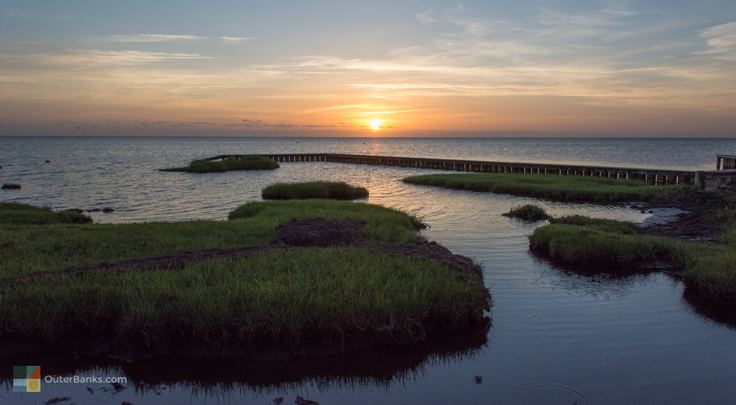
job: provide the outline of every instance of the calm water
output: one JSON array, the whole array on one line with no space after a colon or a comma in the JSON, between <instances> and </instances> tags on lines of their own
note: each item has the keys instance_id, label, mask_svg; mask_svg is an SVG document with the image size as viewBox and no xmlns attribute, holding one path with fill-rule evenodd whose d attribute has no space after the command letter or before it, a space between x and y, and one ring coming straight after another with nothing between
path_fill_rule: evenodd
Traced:
<instances>
[{"instance_id":1,"label":"calm water","mask_svg":"<svg viewBox=\"0 0 736 405\"><path fill-rule=\"evenodd\" d=\"M555 215L576 213L601 217L642 221L647 215L621 208L551 203L516 197L454 191L406 185L399 181L407 175L429 171L322 163L292 163L268 173L235 172L199 175L157 172L157 168L181 165L194 158L223 153L291 152L337 152L607 164L677 168L712 168L715 153L736 153L735 140L632 140L538 139L462 140L262 139L0 138L0 182L22 182L23 190L0 192L0 201L17 201L63 208L114 207L115 213L95 215L99 222L116 222L224 218L233 207L258 198L262 186L273 182L328 178L366 185L371 193L370 202L394 207L419 215L432 227L424 234L460 254L472 257L484 266L486 283L493 294L492 324L486 336L461 336L455 341L277 366L224 361L154 362L148 364L55 362L48 359L18 359L27 363L39 362L47 373L129 377L129 387L117 394L100 384L62 385L44 384L41 394L13 394L7 381L0 388L0 403L36 404L53 397L70 396L76 404L117 403L128 400L133 404L267 404L280 397L291 404L298 395L324 404L573 403L736 403L736 323L732 317L691 298L679 281L662 274L638 275L624 278L569 273L530 256L526 237L536 227L500 216L512 206L533 201ZM8 376L11 364L0 364L0 375Z\"/></svg>"}]
</instances>

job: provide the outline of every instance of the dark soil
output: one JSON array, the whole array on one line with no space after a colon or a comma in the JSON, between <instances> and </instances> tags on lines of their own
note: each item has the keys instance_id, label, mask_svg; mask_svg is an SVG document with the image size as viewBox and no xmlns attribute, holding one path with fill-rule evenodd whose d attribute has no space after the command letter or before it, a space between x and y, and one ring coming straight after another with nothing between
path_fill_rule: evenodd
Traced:
<instances>
[{"instance_id":1,"label":"dark soil","mask_svg":"<svg viewBox=\"0 0 736 405\"><path fill-rule=\"evenodd\" d=\"M308 219L304 220L293 220L287 224L279 225L277 229L277 240L289 246L315 246L319 247L336 246L343 246L353 244L363 239L361 232L366 223L364 222L349 219L341 220Z\"/></svg>"},{"instance_id":2,"label":"dark soil","mask_svg":"<svg viewBox=\"0 0 736 405\"><path fill-rule=\"evenodd\" d=\"M76 276L84 273L154 269L172 269L181 268L189 263L220 258L237 258L256 254L277 248L275 244L263 245L231 248L211 249L194 252L181 252L172 255L123 260L114 262L104 262L90 266L79 266L71 267L58 271L46 271L33 273L4 280L0 280L0 288L15 285L22 284L37 280L49 279L55 277Z\"/></svg>"},{"instance_id":3,"label":"dark soil","mask_svg":"<svg viewBox=\"0 0 736 405\"><path fill-rule=\"evenodd\" d=\"M708 242L714 242L722 231L720 222L711 211L696 210L679 214L675 220L670 222L648 225L641 228L640 232L646 234L679 238L691 241Z\"/></svg>"},{"instance_id":4,"label":"dark soil","mask_svg":"<svg viewBox=\"0 0 736 405\"><path fill-rule=\"evenodd\" d=\"M687 211L677 216L676 220L665 223L649 225L641 228L641 233L679 238L691 241L708 242L716 242L719 236L723 232L717 213L724 208L736 203L735 194L731 192L707 192L703 191L697 192L690 191L676 194L663 199L645 203L637 208L641 209L675 207Z\"/></svg>"}]
</instances>

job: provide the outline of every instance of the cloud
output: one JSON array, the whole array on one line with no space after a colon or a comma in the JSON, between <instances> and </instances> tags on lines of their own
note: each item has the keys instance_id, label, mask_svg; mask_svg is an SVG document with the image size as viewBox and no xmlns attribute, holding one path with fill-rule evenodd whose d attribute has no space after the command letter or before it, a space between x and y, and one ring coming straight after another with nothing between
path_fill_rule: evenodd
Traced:
<instances>
[{"instance_id":1,"label":"cloud","mask_svg":"<svg viewBox=\"0 0 736 405\"><path fill-rule=\"evenodd\" d=\"M431 23L438 22L438 20L432 16L434 10L430 9L417 13L415 16L416 20L426 23Z\"/></svg>"},{"instance_id":2,"label":"cloud","mask_svg":"<svg viewBox=\"0 0 736 405\"><path fill-rule=\"evenodd\" d=\"M240 127L252 129L293 129L297 128L312 129L325 129L346 128L355 127L352 124L341 122L334 124L296 124L288 122L272 122L261 120L243 119L239 122L235 123L227 123L223 125L226 127Z\"/></svg>"},{"instance_id":3,"label":"cloud","mask_svg":"<svg viewBox=\"0 0 736 405\"><path fill-rule=\"evenodd\" d=\"M212 39L219 40L224 44L233 45L253 41L259 39L258 37L244 37L232 36L208 37L194 35L176 34L132 34L130 35L111 35L93 38L93 40L104 41L118 43L151 43L174 42L191 42Z\"/></svg>"},{"instance_id":4,"label":"cloud","mask_svg":"<svg viewBox=\"0 0 736 405\"><path fill-rule=\"evenodd\" d=\"M537 15L536 21L542 27L537 34L541 37L547 36L558 38L602 38L614 32L620 32L620 27L627 25L630 20L637 14L621 6L610 5L587 13L572 13L542 8Z\"/></svg>"},{"instance_id":5,"label":"cloud","mask_svg":"<svg viewBox=\"0 0 736 405\"><path fill-rule=\"evenodd\" d=\"M29 63L33 65L74 65L80 67L88 67L100 65L134 65L160 62L168 60L185 60L212 59L209 57L194 53L185 53L151 52L132 50L109 51L105 50L83 49L70 49L58 52L50 53L22 54L3 54L2 57L8 61Z\"/></svg>"},{"instance_id":6,"label":"cloud","mask_svg":"<svg viewBox=\"0 0 736 405\"><path fill-rule=\"evenodd\" d=\"M476 36L480 36L484 35L489 34L492 30L494 23L490 21L485 19L462 17L448 17L448 21L459 26L468 34Z\"/></svg>"},{"instance_id":7,"label":"cloud","mask_svg":"<svg viewBox=\"0 0 736 405\"><path fill-rule=\"evenodd\" d=\"M370 117L379 116L406 128L453 127L471 121L481 129L528 128L526 116L539 114L538 122L550 119L550 128L564 124L574 129L576 121L617 114L628 123L630 113L646 122L646 114L671 108L677 118L686 110L720 117L736 106L736 95L732 64L721 61L736 54L736 22L718 25L719 20L704 25L697 15L674 18L669 14L637 14L605 4L582 10L539 9L505 22L505 16L483 15L467 8L431 9L417 13L415 24L425 23L421 35L402 41L376 41L375 51L365 52L339 39L314 54L276 45L273 50L257 57L229 52L215 59L198 53L193 46L226 46L254 41L256 37L149 34L112 36L121 44L101 43L87 46L98 49L63 49L41 45L5 47L0 55L0 104L13 107L0 113L0 118L21 116L28 122L48 116L91 118L135 117L138 126L148 128L206 128L237 133L294 133L343 128L358 128ZM164 44L152 52L137 51L138 43L175 41L168 53ZM695 50L711 56L695 57ZM213 63L192 61L210 58Z\"/></svg>"},{"instance_id":8,"label":"cloud","mask_svg":"<svg viewBox=\"0 0 736 405\"><path fill-rule=\"evenodd\" d=\"M220 39L224 44L234 45L252 41L259 39L258 37L243 37L225 36L221 36Z\"/></svg>"},{"instance_id":9,"label":"cloud","mask_svg":"<svg viewBox=\"0 0 736 405\"><path fill-rule=\"evenodd\" d=\"M708 28L701 33L701 38L705 39L708 50L700 52L696 54L707 54L714 55L716 58L731 61L736 61L736 21Z\"/></svg>"},{"instance_id":10,"label":"cloud","mask_svg":"<svg viewBox=\"0 0 736 405\"><path fill-rule=\"evenodd\" d=\"M192 35L166 34L135 34L131 35L112 35L101 37L101 39L112 42L129 43L142 43L163 42L186 41L196 41L204 39L204 37Z\"/></svg>"}]
</instances>

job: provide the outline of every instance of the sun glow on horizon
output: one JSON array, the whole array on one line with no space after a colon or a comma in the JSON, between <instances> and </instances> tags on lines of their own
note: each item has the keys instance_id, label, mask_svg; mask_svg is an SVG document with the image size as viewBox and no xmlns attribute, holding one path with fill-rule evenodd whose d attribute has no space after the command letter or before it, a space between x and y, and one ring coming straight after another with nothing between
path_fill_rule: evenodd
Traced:
<instances>
[{"instance_id":1,"label":"sun glow on horizon","mask_svg":"<svg viewBox=\"0 0 736 405\"><path fill-rule=\"evenodd\" d=\"M374 132L380 131L383 127L384 121L383 119L370 119L368 122L370 129Z\"/></svg>"}]
</instances>

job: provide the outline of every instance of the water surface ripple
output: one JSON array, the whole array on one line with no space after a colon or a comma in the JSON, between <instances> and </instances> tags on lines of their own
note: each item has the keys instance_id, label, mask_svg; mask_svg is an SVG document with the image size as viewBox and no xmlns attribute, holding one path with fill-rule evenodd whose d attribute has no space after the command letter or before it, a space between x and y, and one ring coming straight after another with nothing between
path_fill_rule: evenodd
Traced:
<instances>
[{"instance_id":1,"label":"water surface ripple","mask_svg":"<svg viewBox=\"0 0 736 405\"><path fill-rule=\"evenodd\" d=\"M115 208L114 214L94 214L98 222L158 221L225 218L230 210L245 202L259 199L261 187L274 182L324 179L341 180L366 186L371 194L369 201L416 214L430 225L425 236L483 264L486 282L493 294L492 325L485 336L404 349L275 367L221 361L169 364L162 362L142 365L112 364L41 364L44 369L69 374L129 376L132 384L120 393L101 390L86 391L87 385L44 385L42 394L16 394L6 378L0 385L0 403L34 404L52 397L70 396L76 404L119 403L126 400L134 404L266 404L282 396L287 404L299 396L327 404L445 404L530 403L565 404L736 403L736 323L730 315L694 298L679 281L661 273L620 278L604 274L584 275L561 270L529 254L527 237L538 224L527 224L499 215L515 205L536 202L554 215L577 214L642 222L646 214L624 208L547 202L526 198L404 185L402 177L429 171L316 162L285 164L276 171L193 175L155 171L159 168L186 164L189 160L222 153L338 152L395 155L568 162L683 168L709 168L716 152L736 152L736 142L729 140L448 140L262 139L0 138L0 182L22 182L23 190L0 193L0 201L17 201L62 208Z\"/></svg>"}]
</instances>

